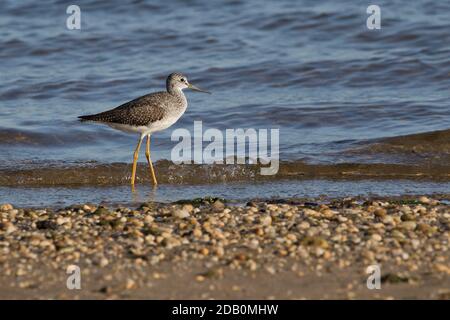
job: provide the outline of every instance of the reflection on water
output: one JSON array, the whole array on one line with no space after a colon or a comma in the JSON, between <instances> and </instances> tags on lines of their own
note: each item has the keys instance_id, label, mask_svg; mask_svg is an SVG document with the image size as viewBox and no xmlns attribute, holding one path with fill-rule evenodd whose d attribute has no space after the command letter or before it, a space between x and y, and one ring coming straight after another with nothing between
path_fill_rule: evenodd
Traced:
<instances>
[{"instance_id":1,"label":"reflection on water","mask_svg":"<svg viewBox=\"0 0 450 320\"><path fill-rule=\"evenodd\" d=\"M160 202L160 201L158 197L158 190L159 186L156 186L152 185L151 187L145 186L138 186L134 185L129 187L130 191L130 197L131 203L153 202ZM127 193L125 188L124 190L126 194Z\"/></svg>"}]
</instances>

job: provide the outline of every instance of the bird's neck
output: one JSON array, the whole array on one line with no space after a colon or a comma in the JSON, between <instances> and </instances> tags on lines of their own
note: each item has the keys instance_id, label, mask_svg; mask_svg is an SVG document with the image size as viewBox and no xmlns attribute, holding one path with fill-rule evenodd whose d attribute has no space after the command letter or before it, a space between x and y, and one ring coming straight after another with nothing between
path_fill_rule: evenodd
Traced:
<instances>
[{"instance_id":1,"label":"bird's neck","mask_svg":"<svg viewBox=\"0 0 450 320\"><path fill-rule=\"evenodd\" d=\"M173 87L169 89L169 87L167 90L171 95L175 97L177 101L179 101L181 106L184 108L186 108L187 104L187 100L182 89L178 88L173 88Z\"/></svg>"},{"instance_id":2,"label":"bird's neck","mask_svg":"<svg viewBox=\"0 0 450 320\"><path fill-rule=\"evenodd\" d=\"M167 89L167 91L171 94L179 96L184 96L184 94L181 88L177 87L168 86Z\"/></svg>"}]
</instances>

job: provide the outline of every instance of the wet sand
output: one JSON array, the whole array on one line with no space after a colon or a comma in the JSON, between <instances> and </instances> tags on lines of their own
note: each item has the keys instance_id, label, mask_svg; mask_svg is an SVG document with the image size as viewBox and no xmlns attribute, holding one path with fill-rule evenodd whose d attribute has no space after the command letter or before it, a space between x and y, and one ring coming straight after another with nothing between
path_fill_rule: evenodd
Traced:
<instances>
[{"instance_id":1,"label":"wet sand","mask_svg":"<svg viewBox=\"0 0 450 320\"><path fill-rule=\"evenodd\" d=\"M441 181L446 182L450 181L450 166L446 165L413 164L415 165L399 164L369 163L309 164L301 161L289 162L282 162L277 175L260 175L260 169L266 166L254 165L221 165L217 164L209 165L189 164L177 165L167 160L160 160L154 165L160 183L173 185L177 184L192 185L197 185L206 183L255 182L276 181L290 179L300 180L305 179L325 179L338 180L349 179L354 180L375 179L379 180L398 179ZM64 187L128 185L130 180L130 165L125 163L107 164L99 164L95 163L78 166L57 166L49 168L38 168L14 170L0 170L0 186L7 187L38 187L59 186ZM149 177L147 163L138 164L136 182L141 183L147 183L151 182Z\"/></svg>"},{"instance_id":2,"label":"wet sand","mask_svg":"<svg viewBox=\"0 0 450 320\"><path fill-rule=\"evenodd\" d=\"M391 299L450 299L449 233L450 227L450 205L443 199L433 199L425 197L399 197L370 199L336 199L321 203L301 200L256 201L245 204L230 205L220 199L207 198L168 204L145 203L137 208L115 207L106 208L88 204L57 209L30 209L14 208L8 204L0 206L0 298L9 299L19 298L64 299L80 298L105 299L256 299L306 299L315 298L364 299L368 298ZM366 286L366 267L378 263L381 268L381 290L369 290ZM69 290L66 286L66 267L73 264L79 266L81 271L81 290Z\"/></svg>"}]
</instances>

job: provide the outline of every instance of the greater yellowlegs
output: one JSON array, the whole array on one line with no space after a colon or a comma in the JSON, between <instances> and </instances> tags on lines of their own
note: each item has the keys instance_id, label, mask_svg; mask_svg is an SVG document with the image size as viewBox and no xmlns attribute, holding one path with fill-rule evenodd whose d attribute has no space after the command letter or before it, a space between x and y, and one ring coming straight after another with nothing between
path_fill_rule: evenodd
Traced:
<instances>
[{"instance_id":1,"label":"greater yellowlegs","mask_svg":"<svg viewBox=\"0 0 450 320\"><path fill-rule=\"evenodd\" d=\"M159 92L148 94L121 105L113 109L96 114L80 116L81 121L93 121L106 124L113 128L124 131L140 133L140 135L137 146L134 152L131 181L131 185L134 186L138 156L142 141L147 135L146 154L147 160L154 185L158 184L154 171L150 156L150 137L152 133L166 129L175 123L184 113L187 107L187 100L182 90L186 88L202 92L209 93L189 83L186 77L180 73L171 73L166 80L166 92Z\"/></svg>"}]
</instances>

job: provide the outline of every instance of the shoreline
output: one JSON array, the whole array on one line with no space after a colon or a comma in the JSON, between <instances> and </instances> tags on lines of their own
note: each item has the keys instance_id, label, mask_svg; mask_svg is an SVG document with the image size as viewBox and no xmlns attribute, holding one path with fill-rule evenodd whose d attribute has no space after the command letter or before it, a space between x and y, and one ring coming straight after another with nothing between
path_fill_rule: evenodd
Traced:
<instances>
[{"instance_id":1,"label":"shoreline","mask_svg":"<svg viewBox=\"0 0 450 320\"><path fill-rule=\"evenodd\" d=\"M176 164L168 160L160 160L153 163L161 184L170 185L192 185L249 182L268 182L288 180L318 180L322 179L340 181L362 181L370 179L379 181L394 180L428 181L450 183L450 166L441 163L426 162L417 164L364 163L315 164L302 161L283 161L279 163L279 169L275 175L261 175L260 170L268 167L260 164ZM129 185L131 164L125 163L94 163L73 165L61 163L46 167L0 168L0 187L72 187L95 186L101 187ZM146 163L138 162L136 183L151 183Z\"/></svg>"},{"instance_id":2,"label":"shoreline","mask_svg":"<svg viewBox=\"0 0 450 320\"><path fill-rule=\"evenodd\" d=\"M376 199L385 198L390 199L412 197L417 197L424 195L445 201L450 200L450 183L404 180L365 180L361 181L314 179L312 180L285 180L270 182L239 182L216 184L190 185L178 185L160 184L157 188L153 188L151 184L137 184L134 190L128 185L110 187L106 186L76 187L0 187L0 203L7 202L22 208L50 208L55 209L80 204L88 204L114 206L127 206L134 207L149 201L168 204L186 199L202 198L208 196L226 199L229 203L242 204L255 199L272 202L277 200L284 201L314 201L319 200L323 202L349 197L356 199Z\"/></svg>"},{"instance_id":3,"label":"shoreline","mask_svg":"<svg viewBox=\"0 0 450 320\"><path fill-rule=\"evenodd\" d=\"M0 284L3 289L0 293L2 299L28 298L55 299L87 298L100 299L209 299L290 299L329 298L364 299L368 298L389 299L421 298L426 299L450 299L450 255L449 251L450 227L450 204L426 197L408 197L352 198L329 199L319 203L302 200L282 199L267 201L256 200L243 204L228 204L216 199L195 199L178 203L145 203L138 207L123 207L109 208L88 204L61 208L33 209L15 208L7 204L0 206ZM374 264L381 265L381 290L369 290L366 286L366 267ZM70 265L78 265L81 271L81 290L66 289L66 268Z\"/></svg>"}]
</instances>

